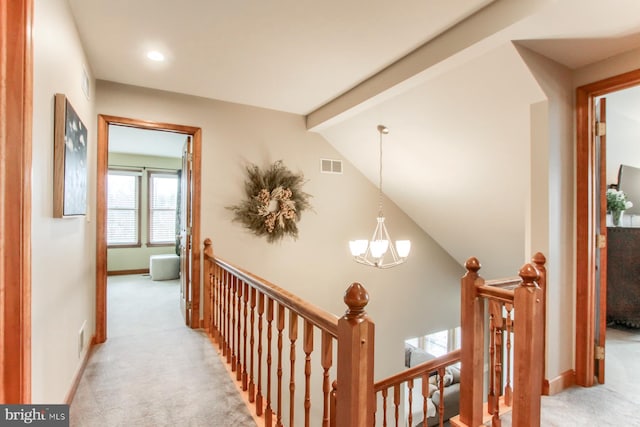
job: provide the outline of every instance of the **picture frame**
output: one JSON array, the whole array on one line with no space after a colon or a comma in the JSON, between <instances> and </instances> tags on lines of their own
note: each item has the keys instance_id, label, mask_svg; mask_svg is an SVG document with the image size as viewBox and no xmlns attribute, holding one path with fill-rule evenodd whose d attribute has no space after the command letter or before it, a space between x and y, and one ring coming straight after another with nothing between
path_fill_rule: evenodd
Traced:
<instances>
[{"instance_id":1,"label":"picture frame","mask_svg":"<svg viewBox=\"0 0 640 427\"><path fill-rule=\"evenodd\" d=\"M55 94L54 121L54 161L53 180L54 184L53 199L53 214L54 218L81 216L86 215L87 205L87 129L75 110L64 94Z\"/></svg>"}]
</instances>

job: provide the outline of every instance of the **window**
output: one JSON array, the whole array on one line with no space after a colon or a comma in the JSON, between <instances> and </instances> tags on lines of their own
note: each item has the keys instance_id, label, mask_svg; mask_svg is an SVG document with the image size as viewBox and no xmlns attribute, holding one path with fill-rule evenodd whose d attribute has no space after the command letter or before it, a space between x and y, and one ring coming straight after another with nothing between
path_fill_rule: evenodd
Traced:
<instances>
[{"instance_id":1,"label":"window","mask_svg":"<svg viewBox=\"0 0 640 427\"><path fill-rule=\"evenodd\" d=\"M149 196L148 200L149 208L149 235L148 237L149 245L174 245L176 242L176 220L177 216L176 211L178 203L178 188L179 182L178 175L174 173L160 172L149 172Z\"/></svg>"},{"instance_id":2,"label":"window","mask_svg":"<svg viewBox=\"0 0 640 427\"><path fill-rule=\"evenodd\" d=\"M412 338L405 341L408 344L426 351L434 356L438 357L461 347L461 341L460 326L452 329L437 332L424 336Z\"/></svg>"},{"instance_id":3,"label":"window","mask_svg":"<svg viewBox=\"0 0 640 427\"><path fill-rule=\"evenodd\" d=\"M139 205L140 172L133 171L109 170L107 184L107 246L140 246Z\"/></svg>"}]
</instances>

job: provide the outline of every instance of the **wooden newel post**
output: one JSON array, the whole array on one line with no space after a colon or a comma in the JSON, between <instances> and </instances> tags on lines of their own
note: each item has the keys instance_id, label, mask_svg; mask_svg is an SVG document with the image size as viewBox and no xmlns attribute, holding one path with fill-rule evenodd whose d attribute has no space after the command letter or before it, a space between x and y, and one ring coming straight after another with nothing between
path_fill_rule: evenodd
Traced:
<instances>
[{"instance_id":1,"label":"wooden newel post","mask_svg":"<svg viewBox=\"0 0 640 427\"><path fill-rule=\"evenodd\" d=\"M547 293L547 283L546 279L547 275L546 268L546 257L541 252L537 252L532 258L532 261L540 277L536 281L541 290L542 298L542 348L541 352L542 356L542 394L545 394L546 370L546 329L547 317L546 313L547 311L546 307Z\"/></svg>"},{"instance_id":2,"label":"wooden newel post","mask_svg":"<svg viewBox=\"0 0 640 427\"><path fill-rule=\"evenodd\" d=\"M543 296L542 291L536 282L539 278L538 270L530 264L526 264L518 273L524 282L514 290L514 305L516 316L514 327L515 344L514 349L514 400L512 422L513 427L531 427L540 426L541 390L543 358Z\"/></svg>"},{"instance_id":3,"label":"wooden newel post","mask_svg":"<svg viewBox=\"0 0 640 427\"><path fill-rule=\"evenodd\" d=\"M353 283L345 292L344 301L348 308L344 316L339 319L338 324L337 399L336 405L337 417L337 427L361 427L373 425L375 405L375 397L373 388L374 380L374 323L368 317L364 309L369 300L369 296L365 288L360 283Z\"/></svg>"},{"instance_id":4,"label":"wooden newel post","mask_svg":"<svg viewBox=\"0 0 640 427\"><path fill-rule=\"evenodd\" d=\"M465 265L467 272L461 279L461 338L462 344L460 382L460 422L468 426L478 426L482 424L483 410L483 394L484 388L483 383L484 361L484 300L477 295L477 287L484 285L484 280L477 274L481 267L477 258L473 257L468 259Z\"/></svg>"}]
</instances>

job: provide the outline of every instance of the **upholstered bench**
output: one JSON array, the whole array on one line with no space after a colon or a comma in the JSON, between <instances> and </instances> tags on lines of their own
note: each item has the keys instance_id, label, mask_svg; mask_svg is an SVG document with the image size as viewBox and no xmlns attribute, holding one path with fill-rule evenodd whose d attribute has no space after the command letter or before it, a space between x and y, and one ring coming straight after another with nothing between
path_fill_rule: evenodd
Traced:
<instances>
[{"instance_id":1,"label":"upholstered bench","mask_svg":"<svg viewBox=\"0 0 640 427\"><path fill-rule=\"evenodd\" d=\"M150 262L149 267L151 279L154 281L167 280L175 279L179 278L180 269L178 256L174 254L163 254L161 255L154 255L150 256Z\"/></svg>"}]
</instances>

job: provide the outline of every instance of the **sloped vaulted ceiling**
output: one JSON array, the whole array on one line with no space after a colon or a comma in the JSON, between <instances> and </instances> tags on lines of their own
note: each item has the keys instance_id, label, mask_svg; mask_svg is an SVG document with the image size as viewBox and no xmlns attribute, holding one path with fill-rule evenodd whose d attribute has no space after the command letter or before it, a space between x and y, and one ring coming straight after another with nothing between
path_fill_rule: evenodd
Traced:
<instances>
[{"instance_id":1,"label":"sloped vaulted ceiling","mask_svg":"<svg viewBox=\"0 0 640 427\"><path fill-rule=\"evenodd\" d=\"M505 44L482 56L366 110L340 123L323 130L322 134L347 158L373 182L377 182L378 140L376 125L380 122L389 127L390 133L383 141L384 192L461 264L470 256L480 256L486 278L513 275L524 259L525 213L529 187L530 105L545 98L511 43Z\"/></svg>"}]
</instances>

